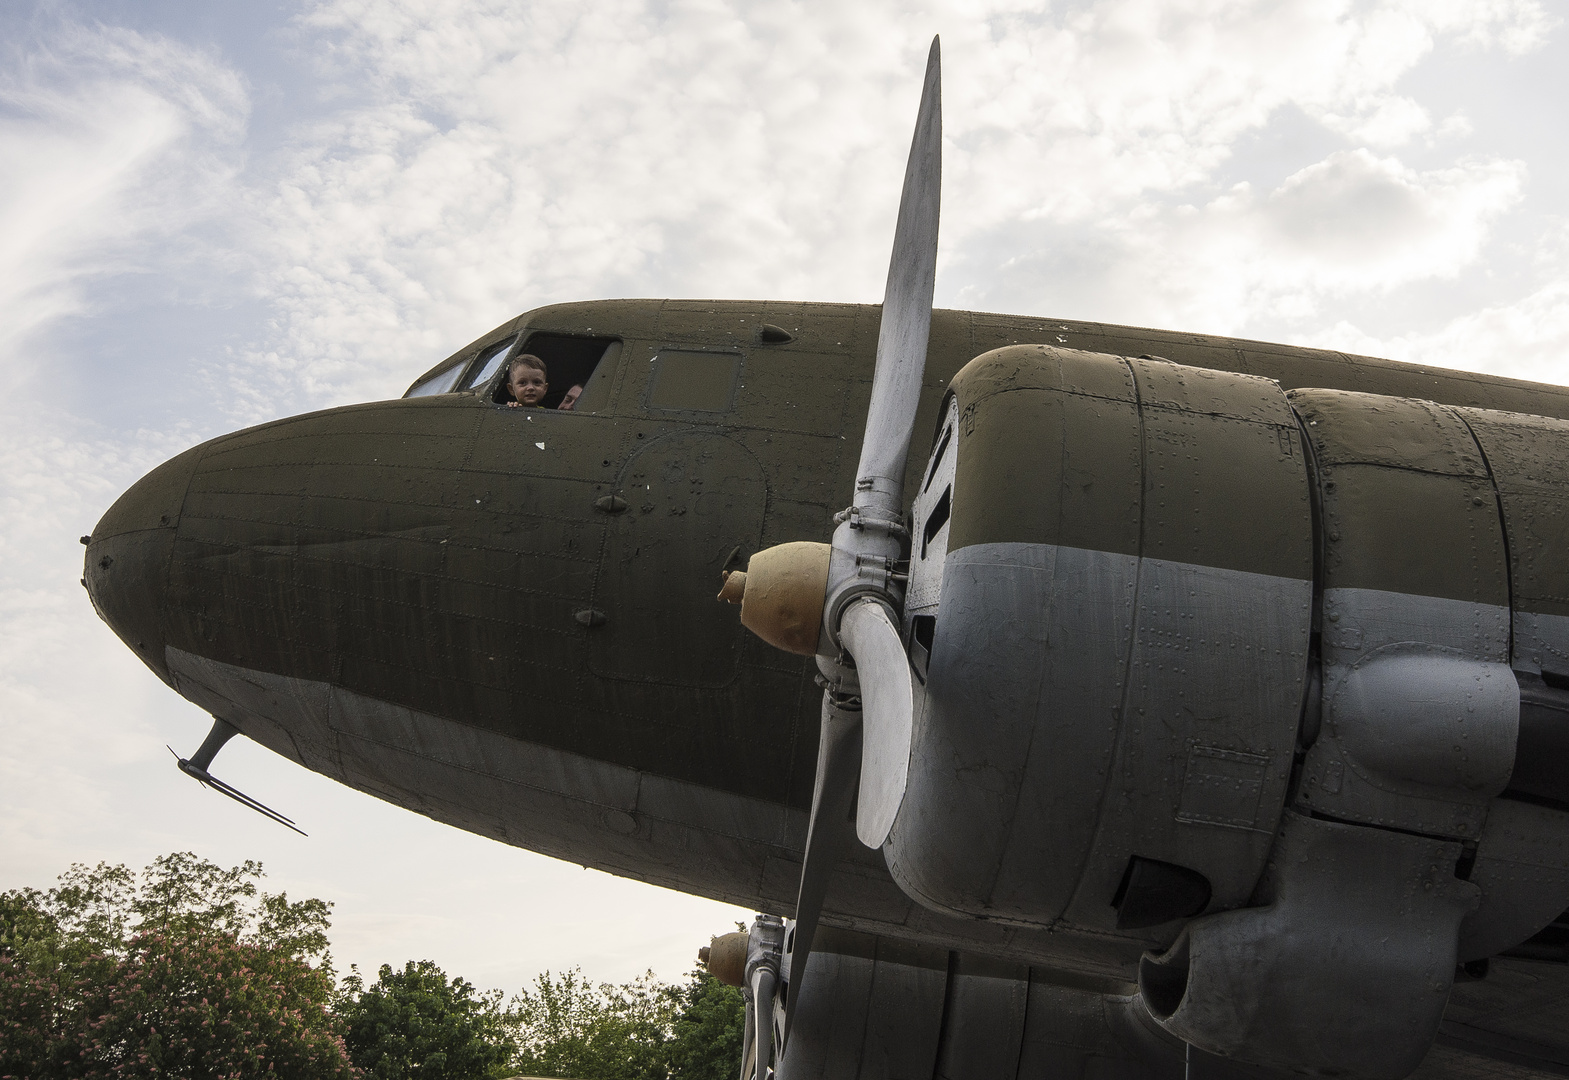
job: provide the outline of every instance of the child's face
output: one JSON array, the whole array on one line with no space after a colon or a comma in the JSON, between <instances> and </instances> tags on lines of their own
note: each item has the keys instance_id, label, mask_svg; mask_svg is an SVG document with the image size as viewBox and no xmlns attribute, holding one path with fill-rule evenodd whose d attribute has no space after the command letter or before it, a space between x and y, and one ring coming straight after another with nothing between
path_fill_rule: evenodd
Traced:
<instances>
[{"instance_id":1,"label":"child's face","mask_svg":"<svg viewBox=\"0 0 1569 1080\"><path fill-rule=\"evenodd\" d=\"M509 390L515 401L527 406L537 406L547 392L547 385L544 373L534 367L518 366L511 371L508 382Z\"/></svg>"}]
</instances>

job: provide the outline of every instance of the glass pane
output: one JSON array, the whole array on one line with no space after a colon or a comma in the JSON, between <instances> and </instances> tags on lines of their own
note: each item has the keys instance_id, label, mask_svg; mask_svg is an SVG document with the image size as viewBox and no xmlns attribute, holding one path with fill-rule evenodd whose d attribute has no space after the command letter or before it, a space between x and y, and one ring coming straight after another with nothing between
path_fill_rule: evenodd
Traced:
<instances>
[{"instance_id":1,"label":"glass pane","mask_svg":"<svg viewBox=\"0 0 1569 1080\"><path fill-rule=\"evenodd\" d=\"M506 357L513 341L509 340L492 347L482 354L471 370L471 374L465 384L464 389L475 389L489 382L499 370Z\"/></svg>"},{"instance_id":2,"label":"glass pane","mask_svg":"<svg viewBox=\"0 0 1569 1080\"><path fill-rule=\"evenodd\" d=\"M403 397L409 398L441 394L450 392L462 371L464 366L462 362L458 362L411 388Z\"/></svg>"}]
</instances>

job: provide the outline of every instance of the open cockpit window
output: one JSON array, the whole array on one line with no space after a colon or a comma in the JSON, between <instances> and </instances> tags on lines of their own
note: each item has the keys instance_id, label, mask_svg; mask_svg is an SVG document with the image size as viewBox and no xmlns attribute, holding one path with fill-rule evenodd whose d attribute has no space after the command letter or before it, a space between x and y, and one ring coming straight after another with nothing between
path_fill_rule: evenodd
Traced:
<instances>
[{"instance_id":1,"label":"open cockpit window","mask_svg":"<svg viewBox=\"0 0 1569 1080\"><path fill-rule=\"evenodd\" d=\"M620 339L540 331L529 335L513 357L529 355L539 358L544 367L547 390L538 407L547 410L560 410L570 394L572 412L594 412L603 409L608 400L611 374L621 345ZM490 397L495 404L504 405L512 401L506 369L496 371Z\"/></svg>"}]
</instances>

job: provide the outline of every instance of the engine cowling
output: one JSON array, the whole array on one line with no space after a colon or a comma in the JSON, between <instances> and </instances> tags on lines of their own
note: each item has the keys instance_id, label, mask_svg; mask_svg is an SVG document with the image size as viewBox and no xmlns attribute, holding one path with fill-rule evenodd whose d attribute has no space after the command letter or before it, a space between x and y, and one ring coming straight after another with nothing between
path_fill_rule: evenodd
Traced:
<instances>
[{"instance_id":1,"label":"engine cowling","mask_svg":"<svg viewBox=\"0 0 1569 1080\"><path fill-rule=\"evenodd\" d=\"M1569 574L1559 568L1569 543L1569 484L1557 481L1569 451L1569 423L1340 391L1283 389L1270 379L1028 345L985 353L956 376L915 506L905 628L918 690L906 794L883 852L894 878L914 900L950 915L1145 941L1140 990L1147 1009L1167 1031L1202 1050L1256 1064L1394 1080L1418 1064L1436 1029L1458 962L1523 941L1569 904L1569 791L1547 790L1564 771L1519 767L1569 741ZM1521 802L1505 798L1514 772L1531 774Z\"/></svg>"},{"instance_id":2,"label":"engine cowling","mask_svg":"<svg viewBox=\"0 0 1569 1080\"><path fill-rule=\"evenodd\" d=\"M894 878L919 902L950 913L1043 927L1063 922L1095 932L1125 930L1246 903L1265 864L1286 795L1306 689L1313 597L1313 529L1307 460L1296 418L1278 384L1260 378L1046 347L1013 347L978 357L955 378L935 456L917 500L906 614L918 674L923 675L907 794L885 851Z\"/></svg>"}]
</instances>

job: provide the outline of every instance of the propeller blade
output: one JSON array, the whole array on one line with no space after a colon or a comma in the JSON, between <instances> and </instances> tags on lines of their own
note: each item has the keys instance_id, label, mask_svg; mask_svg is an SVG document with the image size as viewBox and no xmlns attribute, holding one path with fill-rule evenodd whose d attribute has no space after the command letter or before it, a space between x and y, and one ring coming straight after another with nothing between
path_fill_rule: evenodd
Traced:
<instances>
[{"instance_id":1,"label":"propeller blade","mask_svg":"<svg viewBox=\"0 0 1569 1080\"><path fill-rule=\"evenodd\" d=\"M748 580L729 579L720 599L743 600L743 623L774 644L803 653L819 647L821 628L855 667L819 652L818 663L833 685L825 694L814 797L798 895L782 1038L788 1038L831 872L850 830L851 804L860 790L855 832L868 847L881 847L904 797L914 703L910 675L892 612L898 605L896 565L904 553L902 481L925 367L935 278L941 177L940 44L934 36L928 59L921 102L907 165L884 300L866 429L851 508L840 514L831 550L785 564L778 546L781 598L813 597L803 608L823 612L820 626L796 626L799 604L775 604L792 633L770 636L758 628L771 620L746 622ZM755 556L748 570L766 571Z\"/></svg>"},{"instance_id":2,"label":"propeller blade","mask_svg":"<svg viewBox=\"0 0 1569 1080\"><path fill-rule=\"evenodd\" d=\"M934 37L930 50L919 111L907 166L885 293L866 429L857 475L856 507L874 506L897 515L902 512L902 481L926 359L934 288L940 205L942 135L939 39Z\"/></svg>"},{"instance_id":3,"label":"propeller blade","mask_svg":"<svg viewBox=\"0 0 1569 1080\"><path fill-rule=\"evenodd\" d=\"M911 748L914 698L910 668L898 630L885 604L871 599L858 599L848 607L841 623L841 640L855 660L862 698L862 751L856 829L859 840L869 848L880 849L888 836L904 796Z\"/></svg>"},{"instance_id":4,"label":"propeller blade","mask_svg":"<svg viewBox=\"0 0 1569 1080\"><path fill-rule=\"evenodd\" d=\"M861 714L829 690L824 692L818 761L813 800L799 886L790 959L790 987L782 1036L787 1041L826 891L828 876L851 832L850 815L856 775L861 759Z\"/></svg>"}]
</instances>

